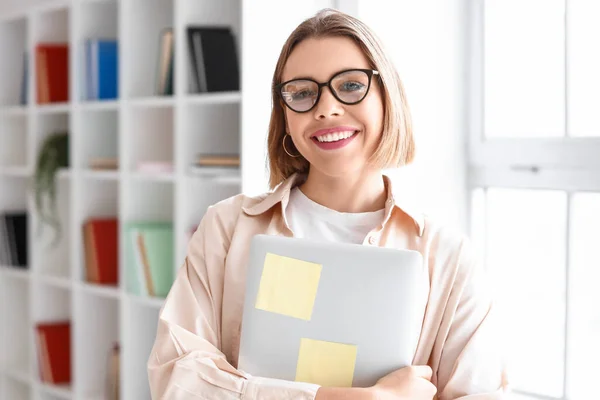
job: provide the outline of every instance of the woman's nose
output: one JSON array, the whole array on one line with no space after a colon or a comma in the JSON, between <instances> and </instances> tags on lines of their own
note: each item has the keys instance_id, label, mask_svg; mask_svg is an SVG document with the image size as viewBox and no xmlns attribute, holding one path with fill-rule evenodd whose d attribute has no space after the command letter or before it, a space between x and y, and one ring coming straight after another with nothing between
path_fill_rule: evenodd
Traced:
<instances>
[{"instance_id":1,"label":"woman's nose","mask_svg":"<svg viewBox=\"0 0 600 400\"><path fill-rule=\"evenodd\" d=\"M333 116L339 116L344 114L343 104L338 101L335 97L331 91L329 87L323 87L318 103L315 108L315 119L322 119L327 118Z\"/></svg>"}]
</instances>

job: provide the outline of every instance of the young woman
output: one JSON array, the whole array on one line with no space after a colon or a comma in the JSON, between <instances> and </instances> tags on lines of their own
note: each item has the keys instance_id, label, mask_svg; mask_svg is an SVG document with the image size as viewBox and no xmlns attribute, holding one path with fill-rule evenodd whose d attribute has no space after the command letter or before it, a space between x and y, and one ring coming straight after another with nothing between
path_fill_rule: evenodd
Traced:
<instances>
[{"instance_id":1,"label":"young woman","mask_svg":"<svg viewBox=\"0 0 600 400\"><path fill-rule=\"evenodd\" d=\"M271 192L255 198L239 195L209 207L189 245L187 256L160 314L157 337L147 364L152 398L179 399L431 399L435 396L444 400L467 396L469 400L502 398L508 387L503 361L495 339L494 308L467 239L436 224L421 213L403 204L402 192L395 196L391 180L381 173L386 168L402 166L412 161L414 148L409 110L401 81L375 35L359 20L334 10L324 10L297 27L283 47L273 78L273 102L268 141ZM384 247L413 249L422 253L428 270L429 292L421 331L412 366L395 371L370 388L327 388L312 384L252 376L237 368L245 284L245 270L251 237L263 233Z\"/></svg>"}]
</instances>

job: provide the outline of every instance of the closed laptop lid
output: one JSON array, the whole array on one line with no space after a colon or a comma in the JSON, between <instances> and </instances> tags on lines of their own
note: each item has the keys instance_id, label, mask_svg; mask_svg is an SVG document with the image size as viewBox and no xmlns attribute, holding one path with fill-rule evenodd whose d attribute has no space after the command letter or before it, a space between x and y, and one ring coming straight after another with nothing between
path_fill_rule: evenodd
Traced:
<instances>
[{"instance_id":1,"label":"closed laptop lid","mask_svg":"<svg viewBox=\"0 0 600 400\"><path fill-rule=\"evenodd\" d=\"M238 368L255 376L311 382L324 385L366 387L375 384L377 380L395 370L411 364L419 337L428 293L427 276L422 255L416 251L337 243L325 243L302 239L278 236L258 235L252 239L248 268Z\"/></svg>"}]
</instances>

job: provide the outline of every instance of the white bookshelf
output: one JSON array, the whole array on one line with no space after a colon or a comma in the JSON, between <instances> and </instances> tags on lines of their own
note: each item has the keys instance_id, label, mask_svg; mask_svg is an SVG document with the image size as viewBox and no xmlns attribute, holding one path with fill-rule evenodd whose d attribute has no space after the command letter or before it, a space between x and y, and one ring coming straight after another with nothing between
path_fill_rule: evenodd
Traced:
<instances>
[{"instance_id":1,"label":"white bookshelf","mask_svg":"<svg viewBox=\"0 0 600 400\"><path fill-rule=\"evenodd\" d=\"M232 26L238 43L238 58L241 64L242 0L74 0L59 2L46 2L23 13L0 17L0 212L26 210L29 216L29 264L26 270L0 265L0 400L104 399L105 373L110 348L117 341L121 346L121 399L150 399L146 366L163 299L134 296L126 291L123 223L137 220L172 220L176 231L173 269L178 269L185 255L187 231L199 222L207 206L241 191L241 178L234 176L199 177L190 173L188 167L198 152L240 153L241 93L191 94L188 89L188 53L185 27L190 24L218 24ZM38 238L31 184L38 150L45 136L59 129L68 130L70 135L70 168L59 172L57 183L63 237L56 248L48 249L49 233ZM119 287L108 287L86 283L81 227L84 220L93 216L117 216L121 225ZM119 39L119 100L93 102L83 101L78 97L82 71L78 59L82 41L89 37L106 37ZM34 333L34 324L66 318L71 320L71 353L72 383L67 386L46 385L40 381ZM70 102L42 106L35 104L34 49L39 41L62 41L70 44ZM174 96L155 96L160 31L171 26L175 31ZM175 166L173 172L157 175L135 172L139 161L170 161ZM90 156L118 155L119 169L115 171L94 171L87 167ZM22 53L29 52L28 105L19 105L22 69Z\"/></svg>"}]
</instances>

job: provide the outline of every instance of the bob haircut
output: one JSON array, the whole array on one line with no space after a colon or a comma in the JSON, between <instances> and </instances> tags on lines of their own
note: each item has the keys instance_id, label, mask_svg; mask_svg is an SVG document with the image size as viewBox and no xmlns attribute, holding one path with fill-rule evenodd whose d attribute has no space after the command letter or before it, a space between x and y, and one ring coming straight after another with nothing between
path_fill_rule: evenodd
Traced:
<instances>
[{"instance_id":1,"label":"bob haircut","mask_svg":"<svg viewBox=\"0 0 600 400\"><path fill-rule=\"evenodd\" d=\"M384 109L383 131L380 142L369 162L381 169L396 168L413 162L415 149L410 112L402 82L392 62L385 53L381 42L366 24L355 18L337 10L323 9L313 16L303 21L291 34L283 46L274 73L272 83L272 108L268 133L268 164L270 171L269 185L271 190L294 173L307 173L309 168L309 163L303 156L291 157L284 151L283 142L286 132L285 107L275 88L277 84L281 83L284 67L295 46L305 39L332 37L349 37L362 49L373 69L379 70L379 78L375 77L382 90ZM293 154L298 152L291 140L286 140L286 148Z\"/></svg>"}]
</instances>

